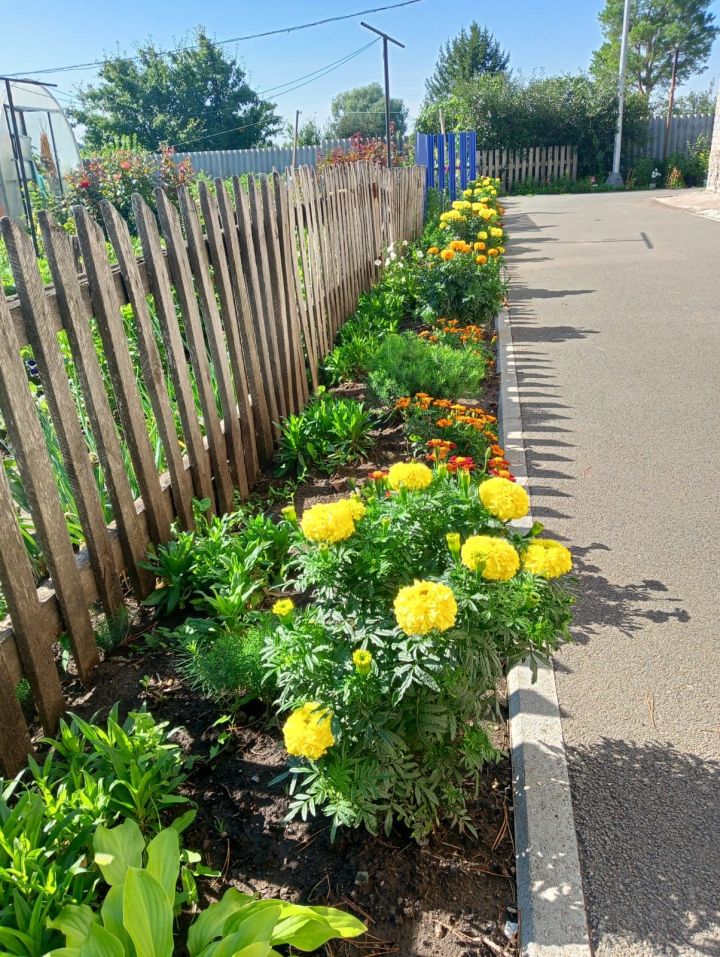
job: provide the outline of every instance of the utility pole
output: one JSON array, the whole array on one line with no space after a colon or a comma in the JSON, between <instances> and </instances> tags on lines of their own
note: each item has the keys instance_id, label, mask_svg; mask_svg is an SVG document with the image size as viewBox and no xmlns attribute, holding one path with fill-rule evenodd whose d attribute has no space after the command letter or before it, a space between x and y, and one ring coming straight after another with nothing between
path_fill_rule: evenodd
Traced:
<instances>
[{"instance_id":1,"label":"utility pole","mask_svg":"<svg viewBox=\"0 0 720 957\"><path fill-rule=\"evenodd\" d=\"M392 161L390 131L390 104L389 81L389 70L388 41L392 42L402 48L406 48L404 44L391 37L387 34L362 21L360 25L382 37L383 38L384 75L385 97L385 119L386 139L387 167L391 169Z\"/></svg>"},{"instance_id":2,"label":"utility pole","mask_svg":"<svg viewBox=\"0 0 720 957\"><path fill-rule=\"evenodd\" d=\"M676 46L674 51L672 71L671 84L669 98L668 110L665 127L665 134L663 144L663 159L667 158L669 150L669 142L677 80L677 73L679 54L679 46Z\"/></svg>"},{"instance_id":3,"label":"utility pole","mask_svg":"<svg viewBox=\"0 0 720 957\"><path fill-rule=\"evenodd\" d=\"M620 170L625 89L625 79L630 13L630 0L625 0L624 9L618 84L618 115L616 135L614 150L612 171L606 181L608 185L617 186L623 186L623 181Z\"/></svg>"},{"instance_id":4,"label":"utility pole","mask_svg":"<svg viewBox=\"0 0 720 957\"><path fill-rule=\"evenodd\" d=\"M298 141L298 133L300 110L296 110L294 133L294 137L291 168L295 171L296 165L296 160Z\"/></svg>"}]
</instances>

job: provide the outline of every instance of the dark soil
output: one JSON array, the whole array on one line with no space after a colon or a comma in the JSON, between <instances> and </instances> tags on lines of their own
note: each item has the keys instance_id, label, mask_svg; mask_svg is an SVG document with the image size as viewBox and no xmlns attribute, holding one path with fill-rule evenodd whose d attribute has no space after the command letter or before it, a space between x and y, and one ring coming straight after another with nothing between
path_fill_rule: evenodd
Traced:
<instances>
[{"instance_id":1,"label":"dark soil","mask_svg":"<svg viewBox=\"0 0 720 957\"><path fill-rule=\"evenodd\" d=\"M277 725L261 705L252 706L238 716L225 746L212 760L210 753L223 729L211 727L221 713L214 704L200 698L179 678L172 651L137 644L110 655L98 668L95 688L70 697L69 709L86 717L103 714L117 701L123 714L145 704L158 720L168 720L186 753L198 759L182 792L198 806L198 816L185 836L187 845L200 851L206 864L222 872L222 878L201 882L203 897L214 900L228 884L262 895L349 908L368 923L370 934L356 942L332 943L327 953L338 956L397 954L413 957L453 957L516 953L502 930L508 917L514 921L514 867L509 760L487 768L478 798L471 803L477 838L442 828L422 847L400 832L374 837L361 830L342 831L331 844L326 821L284 823L288 802L284 782L272 783L285 769L286 757ZM505 728L497 726L498 743L503 743Z\"/></svg>"},{"instance_id":2,"label":"dark soil","mask_svg":"<svg viewBox=\"0 0 720 957\"><path fill-rule=\"evenodd\" d=\"M229 884L261 895L348 908L368 923L369 933L357 941L327 945L329 957L379 957L388 953L413 957L493 957L516 954L516 944L505 935L506 921L516 922L511 773L509 758L485 770L479 796L470 802L477 837L441 828L421 847L400 831L374 837L362 830L340 831L332 844L326 820L284 822L288 804L285 781L275 781L287 768L281 735L272 714L256 702L235 717L233 725L212 726L223 712L218 705L202 698L182 681L173 652L153 641L148 612L143 612L127 642L108 655L97 671L92 690L70 689L69 709L84 716L103 715L118 701L124 714L145 704L158 719L169 722L187 755L196 759L183 792L198 808L197 818L186 834L187 845L200 851L206 864L221 872L221 878L200 880L202 897L215 900ZM386 468L409 451L400 423L389 419L376 431L372 457L329 476L315 475L297 489L295 499L298 511L319 500L345 494L374 468ZM495 414L497 389L494 374L478 404ZM348 384L334 392L362 400L365 396L361 385ZM278 481L266 476L253 491L263 498ZM507 749L507 727L502 723L495 728L496 745ZM282 507L282 496L274 495L274 511ZM224 747L217 739L231 728Z\"/></svg>"}]
</instances>

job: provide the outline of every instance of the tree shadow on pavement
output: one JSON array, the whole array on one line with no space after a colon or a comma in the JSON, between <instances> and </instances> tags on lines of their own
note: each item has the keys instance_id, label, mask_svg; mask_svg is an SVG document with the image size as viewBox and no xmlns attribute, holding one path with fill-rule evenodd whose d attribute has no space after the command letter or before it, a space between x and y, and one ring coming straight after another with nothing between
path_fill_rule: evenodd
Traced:
<instances>
[{"instance_id":1,"label":"tree shadow on pavement","mask_svg":"<svg viewBox=\"0 0 720 957\"><path fill-rule=\"evenodd\" d=\"M593 543L584 547L571 543L576 584L572 589L576 595L576 603L573 616L573 633L576 643L583 644L604 628L613 627L628 638L646 628L649 622L661 624L673 621L684 623L691 621L690 615L681 605L682 599L667 594L669 590L665 584L655 579L642 579L638 582L611 582L591 560L591 553L597 551L611 551L605 544ZM556 668L562 670L561 662L555 661ZM535 515L541 510L533 509Z\"/></svg>"},{"instance_id":2,"label":"tree shadow on pavement","mask_svg":"<svg viewBox=\"0 0 720 957\"><path fill-rule=\"evenodd\" d=\"M649 955L699 955L720 956L720 763L677 751L670 743L650 741L643 743L603 738L590 746L569 747L567 752L591 935L595 949L620 955L626 953Z\"/></svg>"}]
</instances>

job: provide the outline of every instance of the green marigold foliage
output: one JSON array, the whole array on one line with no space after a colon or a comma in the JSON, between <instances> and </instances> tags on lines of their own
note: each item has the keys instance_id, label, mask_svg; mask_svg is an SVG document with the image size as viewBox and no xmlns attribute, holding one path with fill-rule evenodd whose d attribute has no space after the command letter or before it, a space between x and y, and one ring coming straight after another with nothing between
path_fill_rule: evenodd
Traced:
<instances>
[{"instance_id":1,"label":"green marigold foliage","mask_svg":"<svg viewBox=\"0 0 720 957\"><path fill-rule=\"evenodd\" d=\"M567 635L571 599L559 583L521 571L509 581L487 581L464 566L445 541L447 532L458 533L461 540L477 533L503 537L521 554L541 527L524 536L490 514L480 502L477 483L466 472L453 475L440 466L427 490L390 492L384 482L369 483L362 497L366 512L357 519L355 534L335 545L313 545L296 527L297 588L312 589L314 605L276 622L264 652L266 668L280 689L278 703L283 712L312 701L332 713L333 744L319 760L295 763L291 769L293 798L289 816L325 813L333 826L363 826L373 832L402 822L416 838L426 834L444 817L460 829L473 830L466 802L479 785L482 766L499 755L488 736L487 723L498 716L498 686L507 668L528 656L535 661L545 660ZM456 624L446 631L409 636L398 628L392 604L400 588L415 580L438 581L450 586L458 605ZM371 652L371 669L357 665L359 648Z\"/></svg>"}]
</instances>

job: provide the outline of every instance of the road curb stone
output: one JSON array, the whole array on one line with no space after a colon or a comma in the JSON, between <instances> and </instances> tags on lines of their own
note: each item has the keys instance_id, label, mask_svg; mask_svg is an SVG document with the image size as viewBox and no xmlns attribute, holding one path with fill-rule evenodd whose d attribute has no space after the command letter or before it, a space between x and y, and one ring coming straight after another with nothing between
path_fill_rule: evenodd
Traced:
<instances>
[{"instance_id":1,"label":"road curb stone","mask_svg":"<svg viewBox=\"0 0 720 957\"><path fill-rule=\"evenodd\" d=\"M567 763L553 665L540 666L534 684L530 666L524 663L510 670L508 679L515 829L516 869L519 923L519 944L521 957L592 957L588 929ZM519 482L531 492L524 441L521 410L509 313L503 307L496 320L500 385L499 418L500 438L512 471ZM528 530L533 524L532 514L514 524Z\"/></svg>"}]
</instances>

